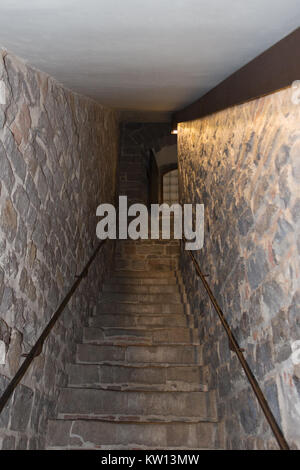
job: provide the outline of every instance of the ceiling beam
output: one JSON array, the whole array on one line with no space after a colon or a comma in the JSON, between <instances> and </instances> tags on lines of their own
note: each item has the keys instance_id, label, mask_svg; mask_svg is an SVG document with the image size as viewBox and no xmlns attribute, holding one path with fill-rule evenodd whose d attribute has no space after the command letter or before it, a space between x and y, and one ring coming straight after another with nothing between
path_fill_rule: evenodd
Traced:
<instances>
[{"instance_id":1,"label":"ceiling beam","mask_svg":"<svg viewBox=\"0 0 300 470\"><path fill-rule=\"evenodd\" d=\"M195 120L222 110L277 91L291 85L293 81L300 80L300 28L297 29L248 63L223 81L204 95L198 100L184 108L173 113L172 118L172 129L176 128L179 122Z\"/></svg>"}]
</instances>

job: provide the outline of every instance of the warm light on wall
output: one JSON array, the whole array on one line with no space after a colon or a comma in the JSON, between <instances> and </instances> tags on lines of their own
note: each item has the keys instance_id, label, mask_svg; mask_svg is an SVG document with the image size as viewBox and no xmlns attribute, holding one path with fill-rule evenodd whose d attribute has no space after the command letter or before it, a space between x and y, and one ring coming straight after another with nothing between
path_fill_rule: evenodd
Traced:
<instances>
[{"instance_id":1,"label":"warm light on wall","mask_svg":"<svg viewBox=\"0 0 300 470\"><path fill-rule=\"evenodd\" d=\"M178 134L178 124L176 120L174 122L174 119L171 123L171 134L175 135Z\"/></svg>"}]
</instances>

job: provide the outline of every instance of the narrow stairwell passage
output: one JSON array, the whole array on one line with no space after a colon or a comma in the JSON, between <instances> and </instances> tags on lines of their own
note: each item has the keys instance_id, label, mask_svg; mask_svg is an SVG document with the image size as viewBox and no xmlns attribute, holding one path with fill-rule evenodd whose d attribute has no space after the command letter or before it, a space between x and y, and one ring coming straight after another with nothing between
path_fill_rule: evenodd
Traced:
<instances>
[{"instance_id":1,"label":"narrow stairwell passage","mask_svg":"<svg viewBox=\"0 0 300 470\"><path fill-rule=\"evenodd\" d=\"M214 391L208 390L202 365L202 352L188 307L177 267L179 245L177 241L140 241L119 241L114 272L99 297L99 307L96 315L89 320L89 324L84 328L82 343L77 346L76 364L69 364L69 385L60 391L56 419L48 422L47 447L51 449L77 448L94 449L203 449L215 448L217 444L217 417Z\"/></svg>"}]
</instances>

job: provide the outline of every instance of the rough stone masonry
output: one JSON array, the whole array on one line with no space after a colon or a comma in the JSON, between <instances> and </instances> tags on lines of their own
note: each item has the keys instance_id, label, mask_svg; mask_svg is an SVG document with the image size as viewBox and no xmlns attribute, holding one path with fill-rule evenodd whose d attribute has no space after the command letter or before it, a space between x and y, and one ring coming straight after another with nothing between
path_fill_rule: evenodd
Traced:
<instances>
[{"instance_id":1,"label":"rough stone masonry","mask_svg":"<svg viewBox=\"0 0 300 470\"><path fill-rule=\"evenodd\" d=\"M300 243L300 106L292 103L292 88L225 110L195 121L179 124L178 134L180 185L183 203L205 203L205 234L204 247L197 255L202 271L209 275L208 280L241 346L245 351L245 355L264 392L274 414L291 447L300 448L300 372L299 367L300 313L299 307L300 293L299 265ZM258 407L256 399L234 354L229 350L227 338L217 317L191 266L191 261L186 253L182 252L181 264L185 285L199 329L200 342L204 344L204 359L210 373L210 386L217 389L218 413L223 422L227 448L278 448Z\"/></svg>"},{"instance_id":2,"label":"rough stone masonry","mask_svg":"<svg viewBox=\"0 0 300 470\"><path fill-rule=\"evenodd\" d=\"M119 127L117 114L90 100L66 90L47 75L32 69L5 51L1 51L0 58L1 102L0 107L0 341L5 344L5 354L0 363L0 393L19 367L22 355L28 352L73 282L76 274L80 272L96 246L96 208L100 202L114 202L115 193ZM59 322L44 345L43 353L35 359L22 384L18 386L7 408L0 416L0 446L4 449L43 449L47 418L54 413L58 386L66 382L65 365L72 357L84 317L94 308L103 277L111 260L113 245L110 241L95 263Z\"/></svg>"}]
</instances>

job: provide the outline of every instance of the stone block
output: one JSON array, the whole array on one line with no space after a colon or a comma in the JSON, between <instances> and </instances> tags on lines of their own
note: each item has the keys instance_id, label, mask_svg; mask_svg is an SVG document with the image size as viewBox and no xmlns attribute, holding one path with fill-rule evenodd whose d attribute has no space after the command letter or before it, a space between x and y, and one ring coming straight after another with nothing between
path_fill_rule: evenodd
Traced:
<instances>
[{"instance_id":1,"label":"stone block","mask_svg":"<svg viewBox=\"0 0 300 470\"><path fill-rule=\"evenodd\" d=\"M255 252L249 259L247 265L247 274L250 285L252 289L256 289L259 285L264 279L268 272L267 258L263 249L259 247Z\"/></svg>"},{"instance_id":2,"label":"stone block","mask_svg":"<svg viewBox=\"0 0 300 470\"><path fill-rule=\"evenodd\" d=\"M29 422L33 400L33 393L31 389L22 385L19 385L16 390L14 394L13 404L11 414L12 412L10 427L11 430L24 432L27 428Z\"/></svg>"},{"instance_id":3,"label":"stone block","mask_svg":"<svg viewBox=\"0 0 300 470\"><path fill-rule=\"evenodd\" d=\"M6 153L3 145L1 141L0 142L0 169L1 179L4 183L9 194L11 194L15 182L15 178L12 170L11 165L6 155Z\"/></svg>"},{"instance_id":4,"label":"stone block","mask_svg":"<svg viewBox=\"0 0 300 470\"><path fill-rule=\"evenodd\" d=\"M26 165L22 155L19 150L17 146L12 133L8 130L6 130L3 141L3 144L8 158L17 175L18 175L23 182L24 182L26 174Z\"/></svg>"},{"instance_id":5,"label":"stone block","mask_svg":"<svg viewBox=\"0 0 300 470\"><path fill-rule=\"evenodd\" d=\"M6 405L1 414L0 415L0 428L7 429L9 421L10 413L11 399ZM2 395L9 383L9 379L6 377L2 375L0 375L0 394Z\"/></svg>"},{"instance_id":6,"label":"stone block","mask_svg":"<svg viewBox=\"0 0 300 470\"><path fill-rule=\"evenodd\" d=\"M17 230L17 214L10 199L6 199L1 211L0 226L3 231L5 234L9 242L13 242L15 238Z\"/></svg>"}]
</instances>

